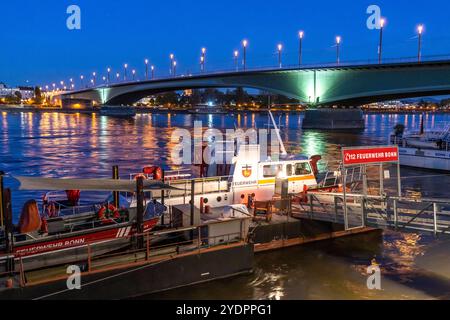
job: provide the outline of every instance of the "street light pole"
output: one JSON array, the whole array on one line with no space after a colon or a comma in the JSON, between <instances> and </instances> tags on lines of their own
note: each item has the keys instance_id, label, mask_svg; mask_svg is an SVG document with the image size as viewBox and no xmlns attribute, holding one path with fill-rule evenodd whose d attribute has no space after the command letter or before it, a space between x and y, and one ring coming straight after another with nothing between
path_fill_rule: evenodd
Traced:
<instances>
[{"instance_id":1,"label":"street light pole","mask_svg":"<svg viewBox=\"0 0 450 320\"><path fill-rule=\"evenodd\" d=\"M278 58L279 68L282 68L282 45L280 44L278 44Z\"/></svg>"},{"instance_id":2,"label":"street light pole","mask_svg":"<svg viewBox=\"0 0 450 320\"><path fill-rule=\"evenodd\" d=\"M177 61L173 61L173 75L175 78L176 74Z\"/></svg>"},{"instance_id":3,"label":"street light pole","mask_svg":"<svg viewBox=\"0 0 450 320\"><path fill-rule=\"evenodd\" d=\"M382 62L382 53L383 35L383 31L385 23L385 19L383 17L380 21L380 35L379 46L379 50L378 55L379 53L378 61L380 65Z\"/></svg>"},{"instance_id":4,"label":"street light pole","mask_svg":"<svg viewBox=\"0 0 450 320\"><path fill-rule=\"evenodd\" d=\"M128 64L124 64L124 81L128 80L127 79L127 74Z\"/></svg>"},{"instance_id":5,"label":"street light pole","mask_svg":"<svg viewBox=\"0 0 450 320\"><path fill-rule=\"evenodd\" d=\"M81 89L85 88L84 87L84 76L82 75L80 76L81 84Z\"/></svg>"},{"instance_id":6,"label":"street light pole","mask_svg":"<svg viewBox=\"0 0 450 320\"><path fill-rule=\"evenodd\" d=\"M93 83L95 87L96 84L96 72L93 72L92 76L93 74Z\"/></svg>"},{"instance_id":7,"label":"street light pole","mask_svg":"<svg viewBox=\"0 0 450 320\"><path fill-rule=\"evenodd\" d=\"M120 74L118 71L116 74L116 82L119 83L120 81Z\"/></svg>"},{"instance_id":8,"label":"street light pole","mask_svg":"<svg viewBox=\"0 0 450 320\"><path fill-rule=\"evenodd\" d=\"M148 59L145 59L145 80L148 80L148 63L149 63Z\"/></svg>"},{"instance_id":9,"label":"street light pole","mask_svg":"<svg viewBox=\"0 0 450 320\"><path fill-rule=\"evenodd\" d=\"M174 54L170 54L170 75L173 75L174 57Z\"/></svg>"},{"instance_id":10,"label":"street light pole","mask_svg":"<svg viewBox=\"0 0 450 320\"><path fill-rule=\"evenodd\" d=\"M421 62L422 55L421 50L422 52L422 36L424 28L424 27L422 24L418 26L418 62Z\"/></svg>"},{"instance_id":11,"label":"street light pole","mask_svg":"<svg viewBox=\"0 0 450 320\"><path fill-rule=\"evenodd\" d=\"M340 36L337 36L336 39L337 56L337 63L339 66L340 62L340 48L341 40L342 40Z\"/></svg>"},{"instance_id":12,"label":"street light pole","mask_svg":"<svg viewBox=\"0 0 450 320\"><path fill-rule=\"evenodd\" d=\"M136 72L137 71L133 69L132 71L133 81L135 81Z\"/></svg>"},{"instance_id":13,"label":"street light pole","mask_svg":"<svg viewBox=\"0 0 450 320\"><path fill-rule=\"evenodd\" d=\"M246 70L246 51L248 43L248 41L247 40L243 40L242 45L243 43L243 68L245 72Z\"/></svg>"},{"instance_id":14,"label":"street light pole","mask_svg":"<svg viewBox=\"0 0 450 320\"><path fill-rule=\"evenodd\" d=\"M151 69L151 78L153 81L154 77L154 72L155 68L152 64Z\"/></svg>"},{"instance_id":15,"label":"street light pole","mask_svg":"<svg viewBox=\"0 0 450 320\"><path fill-rule=\"evenodd\" d=\"M202 48L201 63L201 71L204 72L205 70L206 54L206 48Z\"/></svg>"},{"instance_id":16,"label":"street light pole","mask_svg":"<svg viewBox=\"0 0 450 320\"><path fill-rule=\"evenodd\" d=\"M299 66L303 65L302 64L302 53L303 41L304 33L305 32L301 31L299 33Z\"/></svg>"},{"instance_id":17,"label":"street light pole","mask_svg":"<svg viewBox=\"0 0 450 320\"><path fill-rule=\"evenodd\" d=\"M107 84L111 83L110 82L110 76L111 68L108 67L107 70Z\"/></svg>"}]
</instances>

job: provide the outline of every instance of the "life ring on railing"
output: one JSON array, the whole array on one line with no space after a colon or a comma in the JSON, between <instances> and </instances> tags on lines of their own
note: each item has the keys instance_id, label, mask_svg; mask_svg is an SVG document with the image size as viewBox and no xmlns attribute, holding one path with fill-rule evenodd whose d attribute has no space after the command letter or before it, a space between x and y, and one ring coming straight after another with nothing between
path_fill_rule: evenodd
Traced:
<instances>
[{"instance_id":1,"label":"life ring on railing","mask_svg":"<svg viewBox=\"0 0 450 320\"><path fill-rule=\"evenodd\" d=\"M102 221L104 221L113 218L113 219L117 219L120 218L120 214L118 210L114 205L110 204L107 206L105 205L101 207L101 208L98 213L98 219Z\"/></svg>"},{"instance_id":2,"label":"life ring on railing","mask_svg":"<svg viewBox=\"0 0 450 320\"><path fill-rule=\"evenodd\" d=\"M307 185L305 185L303 186L303 190L300 194L300 203L308 203L308 189L309 189Z\"/></svg>"},{"instance_id":3,"label":"life ring on railing","mask_svg":"<svg viewBox=\"0 0 450 320\"><path fill-rule=\"evenodd\" d=\"M46 234L48 234L48 223L46 218L44 217L42 217L41 220L41 233Z\"/></svg>"}]
</instances>

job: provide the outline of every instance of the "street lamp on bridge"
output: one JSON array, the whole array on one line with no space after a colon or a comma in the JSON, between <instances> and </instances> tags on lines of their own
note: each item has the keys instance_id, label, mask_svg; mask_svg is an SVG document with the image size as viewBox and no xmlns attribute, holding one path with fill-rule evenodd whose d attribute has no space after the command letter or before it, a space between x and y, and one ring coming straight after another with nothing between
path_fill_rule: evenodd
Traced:
<instances>
[{"instance_id":1,"label":"street lamp on bridge","mask_svg":"<svg viewBox=\"0 0 450 320\"><path fill-rule=\"evenodd\" d=\"M84 75L81 75L80 77L81 85L82 90L84 86Z\"/></svg>"},{"instance_id":2,"label":"street lamp on bridge","mask_svg":"<svg viewBox=\"0 0 450 320\"><path fill-rule=\"evenodd\" d=\"M299 66L303 65L302 64L302 49L303 45L304 31L299 31Z\"/></svg>"},{"instance_id":3,"label":"street lamp on bridge","mask_svg":"<svg viewBox=\"0 0 450 320\"><path fill-rule=\"evenodd\" d=\"M170 54L170 74L173 75L174 58L174 54Z\"/></svg>"},{"instance_id":4,"label":"street lamp on bridge","mask_svg":"<svg viewBox=\"0 0 450 320\"><path fill-rule=\"evenodd\" d=\"M151 69L151 78L153 81L154 77L154 72L155 68L152 64Z\"/></svg>"},{"instance_id":5,"label":"street lamp on bridge","mask_svg":"<svg viewBox=\"0 0 450 320\"><path fill-rule=\"evenodd\" d=\"M235 50L233 55L234 59L235 69L237 72L239 69L238 62L239 52L238 50Z\"/></svg>"},{"instance_id":6,"label":"street lamp on bridge","mask_svg":"<svg viewBox=\"0 0 450 320\"><path fill-rule=\"evenodd\" d=\"M128 80L127 79L127 74L128 64L124 64L124 81Z\"/></svg>"},{"instance_id":7,"label":"street lamp on bridge","mask_svg":"<svg viewBox=\"0 0 450 320\"><path fill-rule=\"evenodd\" d=\"M131 80L135 81L136 77L136 71L134 68L132 71L132 75L133 79Z\"/></svg>"},{"instance_id":8,"label":"street lamp on bridge","mask_svg":"<svg viewBox=\"0 0 450 320\"><path fill-rule=\"evenodd\" d=\"M279 68L282 68L282 51L283 47L282 44L278 44L277 48L278 50L278 60Z\"/></svg>"},{"instance_id":9,"label":"street lamp on bridge","mask_svg":"<svg viewBox=\"0 0 450 320\"><path fill-rule=\"evenodd\" d=\"M379 41L378 56L378 61L380 65L382 62L382 53L383 35L383 31L386 21L383 17L380 21L380 37Z\"/></svg>"},{"instance_id":10,"label":"street lamp on bridge","mask_svg":"<svg viewBox=\"0 0 450 320\"><path fill-rule=\"evenodd\" d=\"M145 66L145 80L148 80L148 66L149 60L147 59L144 60Z\"/></svg>"},{"instance_id":11,"label":"street lamp on bridge","mask_svg":"<svg viewBox=\"0 0 450 320\"><path fill-rule=\"evenodd\" d=\"M422 24L420 24L417 29L418 31L418 62L421 62L422 54L422 36L424 29L424 25Z\"/></svg>"},{"instance_id":12,"label":"street lamp on bridge","mask_svg":"<svg viewBox=\"0 0 450 320\"><path fill-rule=\"evenodd\" d=\"M339 66L340 62L340 45L342 40L341 36L337 36L336 39L337 59L337 63Z\"/></svg>"},{"instance_id":13,"label":"street lamp on bridge","mask_svg":"<svg viewBox=\"0 0 450 320\"><path fill-rule=\"evenodd\" d=\"M202 74L204 71L204 63L205 59L204 56L201 56L200 61L200 67Z\"/></svg>"},{"instance_id":14,"label":"street lamp on bridge","mask_svg":"<svg viewBox=\"0 0 450 320\"><path fill-rule=\"evenodd\" d=\"M116 82L120 82L120 74L118 71L116 74Z\"/></svg>"},{"instance_id":15,"label":"street lamp on bridge","mask_svg":"<svg viewBox=\"0 0 450 320\"><path fill-rule=\"evenodd\" d=\"M107 84L111 83L110 82L110 76L111 68L108 67L107 70Z\"/></svg>"},{"instance_id":16,"label":"street lamp on bridge","mask_svg":"<svg viewBox=\"0 0 450 320\"><path fill-rule=\"evenodd\" d=\"M176 74L177 61L173 61L173 75L175 78Z\"/></svg>"},{"instance_id":17,"label":"street lamp on bridge","mask_svg":"<svg viewBox=\"0 0 450 320\"><path fill-rule=\"evenodd\" d=\"M248 44L248 41L247 40L243 40L242 44L243 46L243 68L245 72L246 70L246 61L247 63L246 59L247 58L246 56L246 52Z\"/></svg>"},{"instance_id":18,"label":"street lamp on bridge","mask_svg":"<svg viewBox=\"0 0 450 320\"><path fill-rule=\"evenodd\" d=\"M95 87L96 84L96 72L93 72L92 76L93 74L93 83Z\"/></svg>"}]
</instances>

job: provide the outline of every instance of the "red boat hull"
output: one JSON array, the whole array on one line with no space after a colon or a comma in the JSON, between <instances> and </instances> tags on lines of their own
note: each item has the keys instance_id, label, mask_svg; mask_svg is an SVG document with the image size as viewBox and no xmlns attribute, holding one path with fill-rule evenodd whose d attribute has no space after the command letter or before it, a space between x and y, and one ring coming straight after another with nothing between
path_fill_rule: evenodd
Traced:
<instances>
[{"instance_id":1,"label":"red boat hull","mask_svg":"<svg viewBox=\"0 0 450 320\"><path fill-rule=\"evenodd\" d=\"M21 246L18 242L13 250L16 257L29 257L34 255L83 246L90 245L94 245L97 243L105 241L130 237L136 234L136 227L131 225L127 226L123 226L100 231L95 231L95 229L89 230L92 231L76 236L70 236L64 237L64 235L59 239L47 241L43 240L33 244ZM150 231L155 227L159 220L159 218L155 218L144 222L144 232Z\"/></svg>"}]
</instances>

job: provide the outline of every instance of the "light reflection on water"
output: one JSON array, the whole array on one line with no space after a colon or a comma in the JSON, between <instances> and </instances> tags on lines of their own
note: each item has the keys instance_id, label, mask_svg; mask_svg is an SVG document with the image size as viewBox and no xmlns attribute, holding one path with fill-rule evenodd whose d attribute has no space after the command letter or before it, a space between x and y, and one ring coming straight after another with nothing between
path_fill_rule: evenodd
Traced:
<instances>
[{"instance_id":1,"label":"light reflection on water","mask_svg":"<svg viewBox=\"0 0 450 320\"><path fill-rule=\"evenodd\" d=\"M263 299L347 299L362 298L369 299L448 298L450 294L448 248L450 244L446 239L434 240L431 236L385 232L382 237L366 235L262 254L256 257L255 272L251 275L173 291L148 297L153 298ZM268 121L266 114L243 113L227 115L149 114L138 115L135 119L116 119L95 115L48 113L23 113L1 112L0 117L0 169L10 174L51 177L110 177L112 165L119 165L123 177L132 172L140 171L142 167L153 164L175 169L169 163L171 149L175 146L170 141L171 133L178 128L192 129L194 121L202 121L205 128L265 128ZM275 116L283 131L282 136L290 153L319 154L326 160L340 159L340 146L385 144L393 125L403 123L409 128L418 128L421 115L383 114L369 114L365 116L366 130L352 133L340 132L301 131L302 114L282 114ZM402 169L404 189L410 195L432 197L450 197L450 176L440 174L438 188L433 172L410 169ZM383 292L368 291L365 284L365 270L374 256L381 265L383 274ZM17 191L17 183L8 177L5 183L13 189L14 211L17 215L25 199L42 197L40 193ZM448 115L430 114L425 117L426 126L440 126L450 119ZM88 200L96 200L98 195L89 195Z\"/></svg>"}]
</instances>

